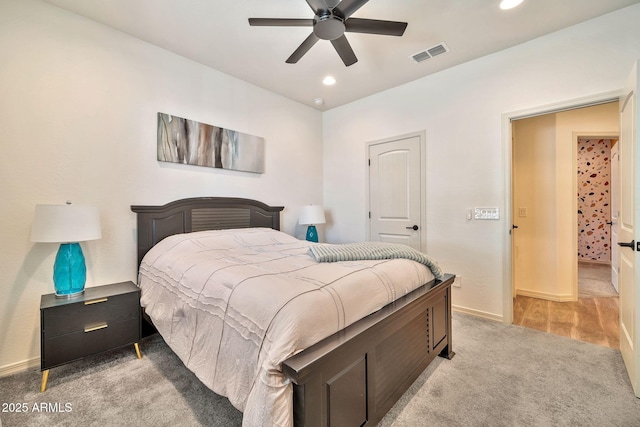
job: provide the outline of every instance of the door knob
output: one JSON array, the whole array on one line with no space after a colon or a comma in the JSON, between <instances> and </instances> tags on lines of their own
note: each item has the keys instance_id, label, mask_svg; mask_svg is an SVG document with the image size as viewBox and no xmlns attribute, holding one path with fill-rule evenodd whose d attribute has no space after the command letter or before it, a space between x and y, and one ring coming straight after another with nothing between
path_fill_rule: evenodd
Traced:
<instances>
[{"instance_id":1,"label":"door knob","mask_svg":"<svg viewBox=\"0 0 640 427\"><path fill-rule=\"evenodd\" d=\"M628 243L622 242L618 242L618 245L622 247L630 247L628 248L634 249L635 241L633 240L630 242L626 242Z\"/></svg>"},{"instance_id":2,"label":"door knob","mask_svg":"<svg viewBox=\"0 0 640 427\"><path fill-rule=\"evenodd\" d=\"M414 225L411 227L406 227L406 229L410 229L414 230L414 231L419 229L419 226L418 225Z\"/></svg>"},{"instance_id":3,"label":"door knob","mask_svg":"<svg viewBox=\"0 0 640 427\"><path fill-rule=\"evenodd\" d=\"M517 229L520 228L516 225L512 225L512 229Z\"/></svg>"},{"instance_id":4,"label":"door knob","mask_svg":"<svg viewBox=\"0 0 640 427\"><path fill-rule=\"evenodd\" d=\"M610 222L606 222L606 224L612 226L613 224L613 223L611 220Z\"/></svg>"}]
</instances>

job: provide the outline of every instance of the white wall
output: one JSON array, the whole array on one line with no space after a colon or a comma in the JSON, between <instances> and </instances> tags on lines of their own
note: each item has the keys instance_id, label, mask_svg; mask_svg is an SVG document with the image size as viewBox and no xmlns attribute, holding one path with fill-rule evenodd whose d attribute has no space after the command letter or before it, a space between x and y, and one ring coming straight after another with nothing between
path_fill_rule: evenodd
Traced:
<instances>
[{"instance_id":1,"label":"white wall","mask_svg":"<svg viewBox=\"0 0 640 427\"><path fill-rule=\"evenodd\" d=\"M230 196L254 198L269 204L286 206L282 220L283 231L304 237L304 229L296 225L299 206L322 202L322 116L319 112L37 0L0 1L0 231L2 250L0 257L0 372L39 356L39 295L53 291L52 272L57 244L31 244L29 237L35 204L72 202L97 206L101 213L103 238L83 243L88 269L87 286L136 279L135 217L128 207L132 204L162 204L178 198L198 196ZM156 112L165 112L266 138L266 165L264 175L162 163L156 161Z\"/></svg>"},{"instance_id":2,"label":"white wall","mask_svg":"<svg viewBox=\"0 0 640 427\"><path fill-rule=\"evenodd\" d=\"M508 165L504 159L501 114L620 89L632 64L640 55L640 4L321 114L316 111L41 2L32 0L0 0L0 184L0 372L39 355L39 295L53 291L51 276L56 245L28 242L34 204L73 202L97 205L102 215L103 239L83 244L88 264L88 286L135 278L135 216L128 210L131 204L163 203L177 198L204 195L249 197L284 206L283 230L303 237L305 231L295 223L300 205L324 202L330 222L326 227L327 240L339 242L362 240L366 237L365 142L425 130L427 139L427 251L439 259L446 271L463 275L463 287L454 289L454 305L493 317L502 317L505 221L466 221L466 208L496 206L506 213L505 172ZM261 175L158 163L155 159L156 115L159 110L266 138L266 173Z\"/></svg>"},{"instance_id":3,"label":"white wall","mask_svg":"<svg viewBox=\"0 0 640 427\"><path fill-rule=\"evenodd\" d=\"M503 114L571 100L621 89L634 62L640 54L640 6L636 5L456 67L326 112L323 119L324 139L324 205L334 220L327 230L327 239L334 241L357 241L365 238L367 223L365 200L365 143L425 129L427 141L427 251L441 261L444 270L464 276L462 288L454 288L453 305L479 314L500 319L503 315L503 273L508 261L504 259L504 237L510 225L505 222L507 173L510 159L505 160L501 118ZM466 210L472 207L500 207L503 219L499 221L469 221L465 219Z\"/></svg>"}]
</instances>

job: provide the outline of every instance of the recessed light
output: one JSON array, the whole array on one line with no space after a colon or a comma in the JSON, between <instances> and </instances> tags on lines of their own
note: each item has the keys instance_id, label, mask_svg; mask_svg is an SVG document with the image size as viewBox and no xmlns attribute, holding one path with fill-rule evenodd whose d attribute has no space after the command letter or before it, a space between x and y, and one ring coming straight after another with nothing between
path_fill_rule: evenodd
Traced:
<instances>
[{"instance_id":1,"label":"recessed light","mask_svg":"<svg viewBox=\"0 0 640 427\"><path fill-rule=\"evenodd\" d=\"M313 100L314 104L320 106L324 104L324 98L318 97Z\"/></svg>"},{"instance_id":2,"label":"recessed light","mask_svg":"<svg viewBox=\"0 0 640 427\"><path fill-rule=\"evenodd\" d=\"M326 76L323 80L323 84L327 85L328 86L334 85L336 83L336 79L334 77L330 76Z\"/></svg>"},{"instance_id":3,"label":"recessed light","mask_svg":"<svg viewBox=\"0 0 640 427\"><path fill-rule=\"evenodd\" d=\"M502 0L500 4L500 8L504 10L512 9L513 8L519 5L524 1L522 0Z\"/></svg>"}]
</instances>

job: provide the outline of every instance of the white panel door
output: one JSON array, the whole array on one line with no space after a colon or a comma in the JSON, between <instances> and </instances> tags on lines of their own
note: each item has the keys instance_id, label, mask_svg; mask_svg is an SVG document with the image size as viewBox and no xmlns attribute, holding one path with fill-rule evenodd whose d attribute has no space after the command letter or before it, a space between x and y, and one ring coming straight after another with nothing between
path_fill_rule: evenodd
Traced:
<instances>
[{"instance_id":1,"label":"white panel door","mask_svg":"<svg viewBox=\"0 0 640 427\"><path fill-rule=\"evenodd\" d=\"M640 154L636 149L638 142L637 130L639 121L637 107L638 67L636 63L620 100L621 107L619 152L620 158L620 204L619 227L619 274L618 278L620 306L620 348L635 394L640 397L640 354L638 350L640 330L639 326L640 318L637 314L637 310L640 305L640 292L638 292L638 283L640 283L640 263L637 243L640 239L640 196L636 195L637 182L635 176L636 171L640 172Z\"/></svg>"},{"instance_id":2,"label":"white panel door","mask_svg":"<svg viewBox=\"0 0 640 427\"><path fill-rule=\"evenodd\" d=\"M404 244L422 251L421 244L421 154L420 136L413 136L406 138L375 144L369 145L369 189L370 219L370 240Z\"/></svg>"},{"instance_id":3,"label":"white panel door","mask_svg":"<svg viewBox=\"0 0 640 427\"><path fill-rule=\"evenodd\" d=\"M619 259L618 257L619 249L618 243L619 215L619 199L620 195L619 186L619 182L620 178L619 173L619 143L615 143L611 148L610 162L611 166L611 224L611 283L618 292Z\"/></svg>"}]
</instances>

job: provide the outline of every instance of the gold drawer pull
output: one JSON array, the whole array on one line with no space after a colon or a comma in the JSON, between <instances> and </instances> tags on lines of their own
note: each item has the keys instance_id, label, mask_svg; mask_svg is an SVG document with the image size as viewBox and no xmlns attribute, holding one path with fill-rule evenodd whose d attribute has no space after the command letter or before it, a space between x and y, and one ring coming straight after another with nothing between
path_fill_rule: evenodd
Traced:
<instances>
[{"instance_id":1,"label":"gold drawer pull","mask_svg":"<svg viewBox=\"0 0 640 427\"><path fill-rule=\"evenodd\" d=\"M83 329L85 333L92 332L97 330L104 329L108 327L108 324L104 323L106 324L104 324L97 326Z\"/></svg>"},{"instance_id":2,"label":"gold drawer pull","mask_svg":"<svg viewBox=\"0 0 640 427\"><path fill-rule=\"evenodd\" d=\"M103 299L98 299L84 302L84 305L88 305L100 303L109 301L108 300L108 298L101 298Z\"/></svg>"}]
</instances>

